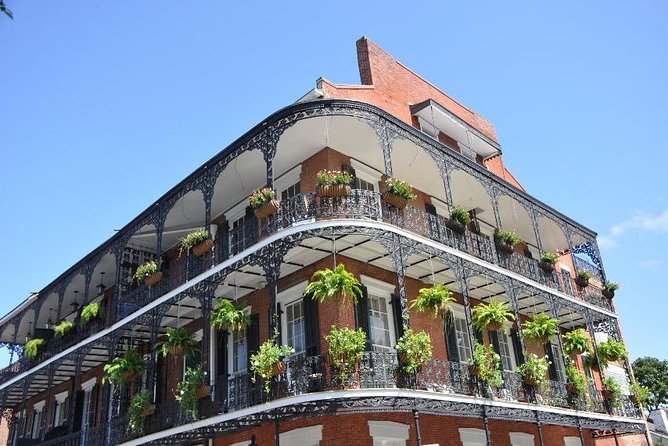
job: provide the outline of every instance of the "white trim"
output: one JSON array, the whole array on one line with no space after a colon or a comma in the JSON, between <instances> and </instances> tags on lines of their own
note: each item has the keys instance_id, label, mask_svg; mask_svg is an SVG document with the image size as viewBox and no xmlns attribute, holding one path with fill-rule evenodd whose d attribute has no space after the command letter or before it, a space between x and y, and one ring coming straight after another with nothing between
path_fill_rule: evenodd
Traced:
<instances>
[{"instance_id":1,"label":"white trim","mask_svg":"<svg viewBox=\"0 0 668 446\"><path fill-rule=\"evenodd\" d=\"M299 182L300 182L302 168L302 164L300 163L274 180L274 188L279 198L281 193L289 187Z\"/></svg>"},{"instance_id":2,"label":"white trim","mask_svg":"<svg viewBox=\"0 0 668 446\"><path fill-rule=\"evenodd\" d=\"M383 173L353 158L350 159L351 166L355 171L356 177L370 183L374 185L374 190L377 190L379 186L379 182Z\"/></svg>"},{"instance_id":3,"label":"white trim","mask_svg":"<svg viewBox=\"0 0 668 446\"><path fill-rule=\"evenodd\" d=\"M322 433L323 425L314 425L316 426L311 426L295 429L285 432L279 434L279 442L282 444L286 444L293 445L291 444L306 446L317 446L322 440Z\"/></svg>"},{"instance_id":4,"label":"white trim","mask_svg":"<svg viewBox=\"0 0 668 446\"><path fill-rule=\"evenodd\" d=\"M96 385L97 381L97 377L94 377L82 383L81 384L81 390L83 391L87 391L91 389Z\"/></svg>"},{"instance_id":5,"label":"white trim","mask_svg":"<svg viewBox=\"0 0 668 446\"><path fill-rule=\"evenodd\" d=\"M226 345L227 357L228 371L230 379L232 379L234 375L238 374L240 372L232 371L233 367L233 338L234 334L231 330L227 330L227 347ZM249 305L244 308L245 313L250 316L252 313L252 309L250 305ZM247 372L247 367L243 368L243 372ZM245 333L246 339L245 343L247 340L247 333ZM247 356L249 353L247 350ZM217 362L216 360L212 362Z\"/></svg>"},{"instance_id":6,"label":"white trim","mask_svg":"<svg viewBox=\"0 0 668 446\"><path fill-rule=\"evenodd\" d=\"M278 293L276 298L276 302L282 305L287 304L293 302L302 298L305 289L309 282L307 281L303 281L298 284L293 286Z\"/></svg>"},{"instance_id":7,"label":"white trim","mask_svg":"<svg viewBox=\"0 0 668 446\"><path fill-rule=\"evenodd\" d=\"M46 404L46 400L42 400L34 404L33 405L33 411L39 413L41 413L43 410Z\"/></svg>"},{"instance_id":8,"label":"white trim","mask_svg":"<svg viewBox=\"0 0 668 446\"><path fill-rule=\"evenodd\" d=\"M440 200L432 196L430 201L432 205L436 210L437 215L445 217L449 217L450 216L450 212L446 204Z\"/></svg>"},{"instance_id":9,"label":"white trim","mask_svg":"<svg viewBox=\"0 0 668 446\"><path fill-rule=\"evenodd\" d=\"M16 376L0 385L0 391L55 362L86 345L92 344L111 333L122 328L132 321L210 277L229 267L241 259L259 251L279 239L285 238L303 231L332 227L361 227L377 229L394 233L437 249L481 266L532 287L594 311L618 320L619 315L541 284L519 274L482 260L474 256L394 226L380 222L356 219L338 219L325 221L309 221L297 224L279 231L264 239L234 256L207 270L198 276L180 285L171 291L156 299L109 327L98 332L42 362L35 367Z\"/></svg>"},{"instance_id":10,"label":"white trim","mask_svg":"<svg viewBox=\"0 0 668 446\"><path fill-rule=\"evenodd\" d=\"M249 445L251 441L250 439L248 440L242 441L234 443L228 446L249 446Z\"/></svg>"},{"instance_id":11,"label":"white trim","mask_svg":"<svg viewBox=\"0 0 668 446\"><path fill-rule=\"evenodd\" d=\"M534 446L534 435L526 433L518 432L510 432L510 436L511 446Z\"/></svg>"},{"instance_id":12,"label":"white trim","mask_svg":"<svg viewBox=\"0 0 668 446\"><path fill-rule=\"evenodd\" d=\"M486 439L485 431L481 429L473 428L458 428L459 432L460 440L463 444L463 446L485 446L487 442Z\"/></svg>"},{"instance_id":13,"label":"white trim","mask_svg":"<svg viewBox=\"0 0 668 446\"><path fill-rule=\"evenodd\" d=\"M360 275L361 283L366 286L369 293L379 296L390 298L394 292L396 288L395 284L391 284L366 275Z\"/></svg>"},{"instance_id":14,"label":"white trim","mask_svg":"<svg viewBox=\"0 0 668 446\"><path fill-rule=\"evenodd\" d=\"M383 440L408 440L409 436L409 425L390 421L382 421L368 420L369 433L374 440L378 439Z\"/></svg>"},{"instance_id":15,"label":"white trim","mask_svg":"<svg viewBox=\"0 0 668 446\"><path fill-rule=\"evenodd\" d=\"M579 437L569 436L571 437L565 437L563 438L564 442L564 446L582 446L582 443Z\"/></svg>"},{"instance_id":16,"label":"white trim","mask_svg":"<svg viewBox=\"0 0 668 446\"><path fill-rule=\"evenodd\" d=\"M203 339L203 329L200 329L193 334L196 342L201 342Z\"/></svg>"},{"instance_id":17,"label":"white trim","mask_svg":"<svg viewBox=\"0 0 668 446\"><path fill-rule=\"evenodd\" d=\"M62 404L67 398L69 394L69 391L65 391L60 393L59 393L54 396L55 400L58 404Z\"/></svg>"},{"instance_id":18,"label":"white trim","mask_svg":"<svg viewBox=\"0 0 668 446\"><path fill-rule=\"evenodd\" d=\"M245 210L248 205L248 200L245 198L239 202L231 208L227 210L224 214L226 220L231 229L232 223L236 221L245 215Z\"/></svg>"}]
</instances>

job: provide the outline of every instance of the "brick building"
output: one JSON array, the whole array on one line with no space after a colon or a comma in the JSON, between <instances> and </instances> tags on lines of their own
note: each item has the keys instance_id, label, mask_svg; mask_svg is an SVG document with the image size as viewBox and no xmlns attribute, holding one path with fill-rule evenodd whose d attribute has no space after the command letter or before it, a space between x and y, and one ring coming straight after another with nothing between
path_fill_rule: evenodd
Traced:
<instances>
[{"instance_id":1,"label":"brick building","mask_svg":"<svg viewBox=\"0 0 668 446\"><path fill-rule=\"evenodd\" d=\"M605 362L599 346L622 338L612 298L603 294L604 272L594 232L529 195L505 166L493 125L401 64L364 37L356 43L362 85L338 85L323 79L297 102L269 116L155 202L118 233L0 320L0 340L10 350L11 364L0 372L0 401L10 423L9 445L77 445L82 444L347 445L625 445L646 444L645 423L628 396L629 364L623 357ZM360 299L321 302L303 294L314 271L341 263L362 283ZM333 325L364 329L365 349L349 375L343 378L333 367L326 336ZM430 334L433 357L413 373L406 372L395 347L408 328ZM270 379L253 379L249 359L275 331L278 343L292 348ZM431 284L446 284L454 298L445 317L419 312L409 304ZM494 302L505 303L514 320L504 329L474 330L472 309ZM228 298L249 317L250 325L238 331L211 326L216 298ZM494 385L473 373L472 358L478 345L488 345L497 355L501 382ZM354 178L342 197L328 197L318 192L316 173L324 169L345 171ZM173 328L186 328L198 345L190 355L159 354L157 348ZM266 186L276 191L281 207L269 217L259 218L248 204L250 192ZM551 360L543 386L526 385L517 370L532 353ZM133 351L145 367L116 381L104 380L103 366ZM541 312L559 321L556 333L543 343L534 341L520 328ZM177 401L186 372L200 367L207 373L193 405L185 407ZM387 200L387 178L406 179L417 195L403 210ZM582 327L594 346L589 355L564 354L564 336ZM179 239L202 226L211 234L208 253L179 248ZM132 279L138 267L152 261L159 267L158 282L151 285ZM569 382L569 367L586 377L584 391L576 397ZM620 383L623 393L614 400L604 398L604 376ZM513 230L522 240L509 247L494 242L499 230ZM472 221L459 229L449 217L454 206L464 209ZM538 261L545 251L557 256L552 269ZM585 270L592 275L589 284L576 284L576 273ZM53 333L64 321L74 324L61 335ZM149 410L137 400L138 394L146 395ZM104 313L88 319L97 307Z\"/></svg>"}]
</instances>

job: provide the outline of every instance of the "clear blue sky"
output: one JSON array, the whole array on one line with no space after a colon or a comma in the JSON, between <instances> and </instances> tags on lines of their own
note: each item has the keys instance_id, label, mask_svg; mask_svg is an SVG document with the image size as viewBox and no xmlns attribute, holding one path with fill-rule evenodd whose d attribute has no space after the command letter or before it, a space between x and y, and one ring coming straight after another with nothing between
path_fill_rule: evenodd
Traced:
<instances>
[{"instance_id":1,"label":"clear blue sky","mask_svg":"<svg viewBox=\"0 0 668 446\"><path fill-rule=\"evenodd\" d=\"M339 83L358 83L354 41L364 34L407 65L496 124L507 165L532 194L599 233L608 277L623 284L616 300L631 355L667 358L666 325L668 297L660 280L668 267L668 200L665 133L668 122L668 5L665 1L562 1L549 6L534 2L402 2L402 8L386 6L397 2L303 2L47 1L4 0L15 16L14 22L0 16L0 211L0 233L5 235L0 263L0 314L5 314L110 236L181 179L267 115L299 98L322 76Z\"/></svg>"}]
</instances>

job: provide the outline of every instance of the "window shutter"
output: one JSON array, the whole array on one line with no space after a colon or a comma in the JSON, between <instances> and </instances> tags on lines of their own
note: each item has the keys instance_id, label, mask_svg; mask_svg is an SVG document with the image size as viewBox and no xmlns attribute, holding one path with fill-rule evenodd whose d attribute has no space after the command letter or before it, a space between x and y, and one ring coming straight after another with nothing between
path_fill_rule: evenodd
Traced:
<instances>
[{"instance_id":1,"label":"window shutter","mask_svg":"<svg viewBox=\"0 0 668 446\"><path fill-rule=\"evenodd\" d=\"M257 241L258 229L258 222L252 207L247 206L245 210L244 223L244 237L245 239L242 245L244 249Z\"/></svg>"},{"instance_id":2,"label":"window shutter","mask_svg":"<svg viewBox=\"0 0 668 446\"><path fill-rule=\"evenodd\" d=\"M97 383L92 387L90 399L91 398L90 402L89 421L89 426L97 426L98 400L98 395L100 387Z\"/></svg>"},{"instance_id":3,"label":"window shutter","mask_svg":"<svg viewBox=\"0 0 668 446\"><path fill-rule=\"evenodd\" d=\"M558 375L554 355L553 355L551 343L549 341L544 345L544 349L550 363L548 371L549 378L554 381L558 381Z\"/></svg>"},{"instance_id":4,"label":"window shutter","mask_svg":"<svg viewBox=\"0 0 668 446\"><path fill-rule=\"evenodd\" d=\"M368 292L366 287L362 284L362 296L358 300L358 301L355 305L355 315L356 327L357 329L362 328L365 332L367 337L367 341L365 349L367 351L371 349L370 334L369 325L368 298Z\"/></svg>"},{"instance_id":5,"label":"window shutter","mask_svg":"<svg viewBox=\"0 0 668 446\"><path fill-rule=\"evenodd\" d=\"M480 344L484 344L482 331L476 328L473 328L475 340Z\"/></svg>"},{"instance_id":6,"label":"window shutter","mask_svg":"<svg viewBox=\"0 0 668 446\"><path fill-rule=\"evenodd\" d=\"M229 368L228 367L228 340L229 334L227 330L218 330L217 342L216 349L217 354L216 367L216 372L219 377L227 377Z\"/></svg>"},{"instance_id":7,"label":"window shutter","mask_svg":"<svg viewBox=\"0 0 668 446\"><path fill-rule=\"evenodd\" d=\"M451 313L447 313L445 317L444 331L445 337L448 353L448 360L452 362L459 362L459 352L458 350L456 332L454 322L454 317Z\"/></svg>"},{"instance_id":8,"label":"window shutter","mask_svg":"<svg viewBox=\"0 0 668 446\"><path fill-rule=\"evenodd\" d=\"M391 300L392 310L394 318L394 325L396 340L397 341L403 336L404 332L404 322L402 316L401 299L399 295L391 294Z\"/></svg>"},{"instance_id":9,"label":"window shutter","mask_svg":"<svg viewBox=\"0 0 668 446\"><path fill-rule=\"evenodd\" d=\"M516 363L518 365L524 364L524 357L520 340L519 333L516 331L511 331L511 336Z\"/></svg>"},{"instance_id":10,"label":"window shutter","mask_svg":"<svg viewBox=\"0 0 668 446\"><path fill-rule=\"evenodd\" d=\"M431 215L436 217L437 213L435 206L429 203L425 203L425 209L426 213Z\"/></svg>"},{"instance_id":11,"label":"window shutter","mask_svg":"<svg viewBox=\"0 0 668 446\"><path fill-rule=\"evenodd\" d=\"M501 352L499 342L498 332L496 331L488 331L488 333L493 350L498 354L501 355Z\"/></svg>"},{"instance_id":12,"label":"window shutter","mask_svg":"<svg viewBox=\"0 0 668 446\"><path fill-rule=\"evenodd\" d=\"M310 295L305 295L303 298L303 303L305 320L306 354L308 356L315 356L319 354L320 340L319 320L318 307L318 303L316 300L312 299Z\"/></svg>"},{"instance_id":13,"label":"window shutter","mask_svg":"<svg viewBox=\"0 0 668 446\"><path fill-rule=\"evenodd\" d=\"M260 342L259 335L260 329L259 314L255 313L251 315L251 321L250 325L246 329L247 333L248 351L248 367L250 371L250 359L251 355L255 353L259 350Z\"/></svg>"},{"instance_id":14,"label":"window shutter","mask_svg":"<svg viewBox=\"0 0 668 446\"><path fill-rule=\"evenodd\" d=\"M76 394L75 410L74 417L74 432L80 431L82 422L83 415L84 391L77 391Z\"/></svg>"},{"instance_id":15,"label":"window shutter","mask_svg":"<svg viewBox=\"0 0 668 446\"><path fill-rule=\"evenodd\" d=\"M351 165L347 164L342 164L341 171L346 172L347 172L354 178L356 177L356 173L354 169Z\"/></svg>"},{"instance_id":16,"label":"window shutter","mask_svg":"<svg viewBox=\"0 0 668 446\"><path fill-rule=\"evenodd\" d=\"M283 312L281 304L277 302L276 305L276 311L275 315L276 319L273 323L275 324L273 328L278 334L276 341L278 345L283 345L282 321L283 317ZM273 315L270 307L269 310L268 321L272 321ZM274 334L270 333L270 336Z\"/></svg>"}]
</instances>

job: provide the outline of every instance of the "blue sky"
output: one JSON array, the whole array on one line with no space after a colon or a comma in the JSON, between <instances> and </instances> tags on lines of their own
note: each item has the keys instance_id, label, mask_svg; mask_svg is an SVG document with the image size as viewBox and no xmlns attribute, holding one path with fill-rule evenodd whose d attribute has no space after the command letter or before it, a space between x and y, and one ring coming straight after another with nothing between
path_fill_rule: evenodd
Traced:
<instances>
[{"instance_id":1,"label":"blue sky","mask_svg":"<svg viewBox=\"0 0 668 446\"><path fill-rule=\"evenodd\" d=\"M533 2L426 2L422 3L364 2L242 2L108 1L37 2L5 0L16 19L0 18L0 191L0 232L5 236L0 265L0 313L4 315L32 292L42 288L211 156L273 111L296 100L322 76L339 83L359 83L354 42L364 34L402 62L496 124L506 164L531 194L598 232L608 277L623 284L615 299L632 358L650 355L668 360L668 345L665 341L666 292L658 279L668 266L668 202L665 131L668 124L668 4L662 1L562 1L549 6Z\"/></svg>"}]
</instances>

